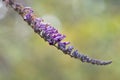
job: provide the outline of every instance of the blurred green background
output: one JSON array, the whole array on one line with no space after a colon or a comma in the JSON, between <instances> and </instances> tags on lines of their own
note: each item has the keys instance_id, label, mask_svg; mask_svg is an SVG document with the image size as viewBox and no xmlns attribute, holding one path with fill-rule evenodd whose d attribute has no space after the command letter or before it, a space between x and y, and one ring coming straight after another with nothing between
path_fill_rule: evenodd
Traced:
<instances>
[{"instance_id":1,"label":"blurred green background","mask_svg":"<svg viewBox=\"0 0 120 80\"><path fill-rule=\"evenodd\" d=\"M46 22L52 23L50 24L54 26L61 32L61 33L66 35L67 36L66 41L70 41L72 45L74 45L79 51L84 53L90 56L91 57L100 59L105 60L111 60L114 62L110 65L106 66L98 66L85 63L82 63L78 60L69 57L69 56L65 55L60 51L53 47L48 45L49 44L42 39L36 34L34 32L23 20L19 15L10 8L6 9L5 6L0 7L0 80L120 80L120 61L119 63L120 55L120 4L120 0L31 0L25 0L24 4L26 4L32 7L35 11L37 15L44 18ZM23 4L24 0L21 1L19 0Z\"/></svg>"}]
</instances>

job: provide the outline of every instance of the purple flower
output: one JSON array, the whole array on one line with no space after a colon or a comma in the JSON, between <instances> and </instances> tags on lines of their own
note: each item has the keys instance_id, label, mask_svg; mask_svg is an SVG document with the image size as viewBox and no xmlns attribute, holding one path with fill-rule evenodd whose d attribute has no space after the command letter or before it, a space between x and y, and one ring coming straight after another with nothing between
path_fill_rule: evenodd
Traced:
<instances>
[{"instance_id":1,"label":"purple flower","mask_svg":"<svg viewBox=\"0 0 120 80\"><path fill-rule=\"evenodd\" d=\"M65 35L63 35L59 33L58 32L55 28L44 22L43 21L42 19L38 18L36 20L35 18L34 24L35 28L34 29L35 32L40 34L43 39L44 37L44 40L49 42L50 45L54 45L59 42L65 38Z\"/></svg>"},{"instance_id":2,"label":"purple flower","mask_svg":"<svg viewBox=\"0 0 120 80\"><path fill-rule=\"evenodd\" d=\"M66 52L67 49L66 48L67 45L71 43L69 42L59 42L58 45L58 49L63 50L61 51Z\"/></svg>"},{"instance_id":3,"label":"purple flower","mask_svg":"<svg viewBox=\"0 0 120 80\"><path fill-rule=\"evenodd\" d=\"M73 46L68 46L65 53L70 55L72 52L74 48Z\"/></svg>"},{"instance_id":4,"label":"purple flower","mask_svg":"<svg viewBox=\"0 0 120 80\"><path fill-rule=\"evenodd\" d=\"M22 11L22 13L24 13L23 19L28 22L29 26L31 24L32 20L32 16L31 16L33 12L33 10L29 7L25 7Z\"/></svg>"},{"instance_id":5,"label":"purple flower","mask_svg":"<svg viewBox=\"0 0 120 80\"><path fill-rule=\"evenodd\" d=\"M73 51L73 53L71 55L71 57L78 58L79 52L78 54L78 50L77 50Z\"/></svg>"}]
</instances>

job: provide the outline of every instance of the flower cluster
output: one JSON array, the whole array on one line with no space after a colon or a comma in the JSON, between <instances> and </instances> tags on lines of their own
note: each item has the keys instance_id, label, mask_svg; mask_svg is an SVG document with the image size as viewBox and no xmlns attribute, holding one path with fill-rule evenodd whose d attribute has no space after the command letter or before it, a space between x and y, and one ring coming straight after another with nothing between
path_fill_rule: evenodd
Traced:
<instances>
[{"instance_id":1,"label":"flower cluster","mask_svg":"<svg viewBox=\"0 0 120 80\"><path fill-rule=\"evenodd\" d=\"M28 24L33 28L35 33L37 33L37 34L51 45L55 46L56 48L60 50L65 54L67 54L74 58L79 59L83 62L85 62L98 65L106 65L112 63L112 61L103 61L95 59L89 58L89 57L78 52L78 50L74 50L74 47L73 46L69 46L70 42L66 42L62 41L66 36L58 32L59 31L54 28L54 27L47 23L46 24L42 18L38 18L35 14L33 10L29 7L24 7L24 6L20 4L15 2L14 0L2 0L5 2L7 1L7 5L8 3L15 11L19 13Z\"/></svg>"}]
</instances>

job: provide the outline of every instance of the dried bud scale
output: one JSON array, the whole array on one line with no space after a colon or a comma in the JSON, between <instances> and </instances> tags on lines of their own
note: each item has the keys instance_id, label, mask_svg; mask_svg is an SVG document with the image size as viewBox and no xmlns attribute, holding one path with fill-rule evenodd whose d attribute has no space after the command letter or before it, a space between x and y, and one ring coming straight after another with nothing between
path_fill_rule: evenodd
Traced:
<instances>
[{"instance_id":1,"label":"dried bud scale","mask_svg":"<svg viewBox=\"0 0 120 80\"><path fill-rule=\"evenodd\" d=\"M56 47L56 48L60 50L64 53L69 55L74 58L81 60L81 62L85 62L98 65L107 65L113 62L111 61L103 61L95 59L89 58L89 57L78 52L78 50L74 50L74 47L73 46L69 46L70 42L64 42L62 41L66 36L62 34L59 33L58 30L57 30L49 24L44 22L45 21L41 18L39 18L37 17L32 9L33 8L27 7L25 7L19 3L18 3L13 0L4 0L2 1L6 3L5 4L10 6L17 12L21 15L24 20L25 21L33 28L35 33L37 33L37 34L51 45Z\"/></svg>"}]
</instances>

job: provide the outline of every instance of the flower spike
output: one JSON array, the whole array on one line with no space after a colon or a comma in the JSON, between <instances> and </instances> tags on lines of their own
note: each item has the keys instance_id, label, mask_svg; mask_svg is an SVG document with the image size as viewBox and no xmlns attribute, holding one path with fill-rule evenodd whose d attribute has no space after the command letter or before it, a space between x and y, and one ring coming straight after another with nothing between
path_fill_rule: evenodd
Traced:
<instances>
[{"instance_id":1,"label":"flower spike","mask_svg":"<svg viewBox=\"0 0 120 80\"><path fill-rule=\"evenodd\" d=\"M15 0L4 0L2 1L6 3L5 4L10 6L17 12L21 15L24 20L25 21L33 28L35 33L36 33L42 38L49 43L49 45L55 46L56 48L60 50L65 54L67 54L72 57L78 59L82 61L80 62L84 62L98 65L107 65L112 63L112 61L100 61L102 60L93 59L85 55L78 52L78 50L74 50L74 47L73 46L69 46L70 42L64 42L62 41L66 36L58 32L59 31L52 26L47 23L46 24L42 18L38 18L35 14L31 7L25 7L19 3L15 2Z\"/></svg>"}]
</instances>

